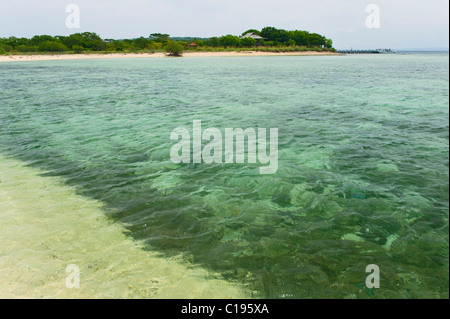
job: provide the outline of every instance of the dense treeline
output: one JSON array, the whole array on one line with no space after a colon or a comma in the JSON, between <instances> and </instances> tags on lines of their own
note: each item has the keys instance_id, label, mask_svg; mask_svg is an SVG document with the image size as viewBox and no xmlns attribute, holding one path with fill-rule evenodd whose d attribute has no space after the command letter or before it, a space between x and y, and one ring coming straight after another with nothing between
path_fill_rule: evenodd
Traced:
<instances>
[{"instance_id":1,"label":"dense treeline","mask_svg":"<svg viewBox=\"0 0 450 319\"><path fill-rule=\"evenodd\" d=\"M264 38L258 43L262 46L276 47L279 46L302 46L308 48L323 48L332 49L332 40L316 33L310 33L307 31L301 31L297 30L293 31L288 31L281 29L277 29L273 27L264 27L261 31L253 29L245 31L242 35L249 33L254 33ZM231 35L227 35L219 38L214 37L204 41L204 44L211 47L252 47L256 45L257 41L251 38L242 38Z\"/></svg>"},{"instance_id":2,"label":"dense treeline","mask_svg":"<svg viewBox=\"0 0 450 319\"><path fill-rule=\"evenodd\" d=\"M196 45L191 45L185 41L173 41L168 34L154 33L147 37L143 37L132 39L115 40L113 39L103 39L97 34L88 32L73 34L69 36L56 36L44 35L34 36L32 39L11 37L7 38L0 38L0 54L46 52L72 52L79 53L92 51L103 52L116 52L163 51L180 51L189 49L204 50L212 49L214 50L227 49L250 48L258 47L259 50L274 48L287 48L307 50L325 50L332 49L332 41L319 34L302 31L289 31L278 29L271 27L267 27L260 30L249 30L243 33L242 35L252 32L263 37L260 41L248 37L244 38L232 35L228 35L203 39L198 38L193 40Z\"/></svg>"}]
</instances>

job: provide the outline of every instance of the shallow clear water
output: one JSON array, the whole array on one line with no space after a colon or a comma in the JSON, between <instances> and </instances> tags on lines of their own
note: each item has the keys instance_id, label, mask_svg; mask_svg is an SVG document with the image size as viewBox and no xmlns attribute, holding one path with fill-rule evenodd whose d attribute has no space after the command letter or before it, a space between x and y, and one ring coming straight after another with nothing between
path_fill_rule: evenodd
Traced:
<instances>
[{"instance_id":1,"label":"shallow clear water","mask_svg":"<svg viewBox=\"0 0 450 319\"><path fill-rule=\"evenodd\" d=\"M183 253L186 260L223 274L226 279L240 282L252 291L254 297L285 298L389 298L448 297L449 127L449 54L370 55L372 56L202 58L162 59L135 59L10 63L0 63L0 153L9 155L61 177L83 195L104 202L108 217L126 226L134 239L144 240L148 248L168 257ZM275 175L259 175L259 164L173 164L170 159L170 132L180 125L192 130L192 120L201 120L204 128L279 128L279 169ZM376 263L381 269L381 288L374 291L365 289L366 267Z\"/></svg>"},{"instance_id":2,"label":"shallow clear water","mask_svg":"<svg viewBox=\"0 0 450 319\"><path fill-rule=\"evenodd\" d=\"M158 252L143 249L143 243L126 236L123 226L107 218L104 213L103 203L78 194L73 187L65 185L63 180L56 176L40 176L46 172L32 167L27 167L23 162L0 155L0 299L11 298L58 298L73 299L84 298L114 298L118 299L131 298L184 298L188 296L195 299L236 298L242 299L250 296L249 292L236 282L227 281L217 272L186 262L181 254L169 257L160 256ZM68 274L65 269L69 265L76 265L80 271L80 280L79 289L68 289L66 282Z\"/></svg>"}]
</instances>

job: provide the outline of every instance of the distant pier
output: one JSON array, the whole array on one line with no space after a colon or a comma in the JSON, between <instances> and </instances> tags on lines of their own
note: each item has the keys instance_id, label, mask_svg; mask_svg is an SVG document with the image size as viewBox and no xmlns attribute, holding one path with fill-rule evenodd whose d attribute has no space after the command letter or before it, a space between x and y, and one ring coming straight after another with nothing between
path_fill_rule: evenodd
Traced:
<instances>
[{"instance_id":1,"label":"distant pier","mask_svg":"<svg viewBox=\"0 0 450 319\"><path fill-rule=\"evenodd\" d=\"M346 54L394 54L397 52L390 49L385 49L367 50L356 50L350 49L352 50L340 50L336 51L339 53Z\"/></svg>"}]
</instances>

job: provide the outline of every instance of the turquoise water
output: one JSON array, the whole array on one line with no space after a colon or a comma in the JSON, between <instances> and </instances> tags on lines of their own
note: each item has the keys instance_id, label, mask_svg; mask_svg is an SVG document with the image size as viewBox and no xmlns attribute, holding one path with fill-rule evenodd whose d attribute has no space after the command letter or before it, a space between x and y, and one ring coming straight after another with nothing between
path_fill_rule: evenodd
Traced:
<instances>
[{"instance_id":1,"label":"turquoise water","mask_svg":"<svg viewBox=\"0 0 450 319\"><path fill-rule=\"evenodd\" d=\"M0 153L12 156L62 177L81 194L105 202L108 217L126 226L132 238L145 241L149 250L159 251L163 257L183 253L186 260L220 272L227 280L239 282L252 291L254 297L279 298L448 298L449 231L448 226L449 198L449 54L400 54L374 56L189 58L171 59L132 59L11 63L0 63ZM201 120L204 128L279 128L279 169L275 175L259 175L259 164L173 164L170 159L170 132L181 125L192 131L192 120ZM381 272L381 289L365 289L366 267L377 263Z\"/></svg>"}]
</instances>

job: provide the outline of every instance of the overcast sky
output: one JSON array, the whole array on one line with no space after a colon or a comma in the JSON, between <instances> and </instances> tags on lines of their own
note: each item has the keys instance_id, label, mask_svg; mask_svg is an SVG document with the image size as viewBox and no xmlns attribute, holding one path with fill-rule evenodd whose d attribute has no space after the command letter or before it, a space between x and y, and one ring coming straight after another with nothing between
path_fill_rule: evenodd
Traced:
<instances>
[{"instance_id":1,"label":"overcast sky","mask_svg":"<svg viewBox=\"0 0 450 319\"><path fill-rule=\"evenodd\" d=\"M14 36L21 37L30 37L37 34L68 35L72 33L89 31L98 33L102 38L132 38L142 36L147 36L151 33L167 33L173 36L191 36L206 37L230 34L238 35L250 28L260 29L267 26L292 30L297 29L320 33L334 40L334 46L339 49L350 48L390 48L397 49L420 48L449 48L449 0L275 0L66 0L0 0L0 37ZM80 9L81 29L68 29L65 22L68 15L65 7L70 4L77 4ZM380 29L370 29L366 28L366 7L373 3L380 7Z\"/></svg>"}]
</instances>

